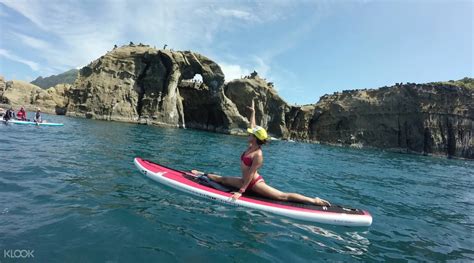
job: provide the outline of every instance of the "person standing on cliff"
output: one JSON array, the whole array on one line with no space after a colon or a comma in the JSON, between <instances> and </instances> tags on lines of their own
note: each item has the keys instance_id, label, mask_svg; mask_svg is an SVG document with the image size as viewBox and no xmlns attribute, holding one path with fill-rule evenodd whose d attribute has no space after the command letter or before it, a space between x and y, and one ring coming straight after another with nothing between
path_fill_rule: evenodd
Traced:
<instances>
[{"instance_id":1,"label":"person standing on cliff","mask_svg":"<svg viewBox=\"0 0 474 263\"><path fill-rule=\"evenodd\" d=\"M330 206L329 202L318 197L312 198L296 193L288 193L280 191L266 184L262 176L258 173L258 169L263 165L263 153L262 146L266 143L268 136L265 129L256 125L255 116L254 101L252 100L251 107L248 107L251 113L250 120L251 127L246 130L249 134L248 140L249 146L242 154L240 160L240 165L242 173L242 177L237 177L221 176L213 174L207 174L207 177L216 182L239 189L237 192L234 192L231 198L236 201L241 195L247 191L251 191L261 196L278 201L285 201L310 204L324 206ZM201 174L203 173L196 170L190 171L195 174Z\"/></svg>"}]
</instances>

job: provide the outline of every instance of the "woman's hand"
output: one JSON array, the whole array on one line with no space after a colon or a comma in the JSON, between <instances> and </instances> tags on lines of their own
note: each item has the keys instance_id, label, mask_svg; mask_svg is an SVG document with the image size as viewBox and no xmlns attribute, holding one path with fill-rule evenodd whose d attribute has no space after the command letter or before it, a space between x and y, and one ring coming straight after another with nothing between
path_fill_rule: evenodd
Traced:
<instances>
[{"instance_id":1,"label":"woman's hand","mask_svg":"<svg viewBox=\"0 0 474 263\"><path fill-rule=\"evenodd\" d=\"M242 194L239 192L233 192L233 196L232 194L231 198L234 202L235 201L239 198L240 198Z\"/></svg>"},{"instance_id":2,"label":"woman's hand","mask_svg":"<svg viewBox=\"0 0 474 263\"><path fill-rule=\"evenodd\" d=\"M315 200L316 204L322 206L331 206L331 204L327 201L323 199L316 197Z\"/></svg>"}]
</instances>

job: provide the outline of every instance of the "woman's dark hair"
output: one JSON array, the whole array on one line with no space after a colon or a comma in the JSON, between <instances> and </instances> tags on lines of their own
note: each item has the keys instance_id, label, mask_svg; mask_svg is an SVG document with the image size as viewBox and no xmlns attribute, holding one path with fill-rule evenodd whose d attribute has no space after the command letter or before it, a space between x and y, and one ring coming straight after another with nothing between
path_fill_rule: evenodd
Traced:
<instances>
[{"instance_id":1,"label":"woman's dark hair","mask_svg":"<svg viewBox=\"0 0 474 263\"><path fill-rule=\"evenodd\" d=\"M261 140L257 138L256 137L256 141L258 145L263 145L267 143L267 142L266 138L265 140Z\"/></svg>"}]
</instances>

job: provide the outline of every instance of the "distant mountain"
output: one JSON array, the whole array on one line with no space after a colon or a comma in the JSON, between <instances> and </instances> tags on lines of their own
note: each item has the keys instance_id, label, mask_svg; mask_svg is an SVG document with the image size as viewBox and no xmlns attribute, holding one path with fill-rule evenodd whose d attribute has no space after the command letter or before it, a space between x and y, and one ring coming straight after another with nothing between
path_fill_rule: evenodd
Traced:
<instances>
[{"instance_id":1,"label":"distant mountain","mask_svg":"<svg viewBox=\"0 0 474 263\"><path fill-rule=\"evenodd\" d=\"M31 82L31 84L33 84L45 89L52 87L53 87L58 84L73 84L75 81L77 77L79 70L75 69L71 69L71 70L65 72L57 75L54 75L47 77L44 78L41 76Z\"/></svg>"}]
</instances>

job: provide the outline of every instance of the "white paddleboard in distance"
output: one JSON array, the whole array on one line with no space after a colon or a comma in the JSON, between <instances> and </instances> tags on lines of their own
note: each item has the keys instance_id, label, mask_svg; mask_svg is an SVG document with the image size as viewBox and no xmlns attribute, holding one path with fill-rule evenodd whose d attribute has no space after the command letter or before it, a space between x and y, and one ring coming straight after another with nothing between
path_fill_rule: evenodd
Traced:
<instances>
[{"instance_id":1,"label":"white paddleboard in distance","mask_svg":"<svg viewBox=\"0 0 474 263\"><path fill-rule=\"evenodd\" d=\"M3 122L22 125L31 125L48 126L64 126L64 124L62 123L50 123L46 122L38 123L30 121L11 120L8 121L2 120L2 122Z\"/></svg>"}]
</instances>

